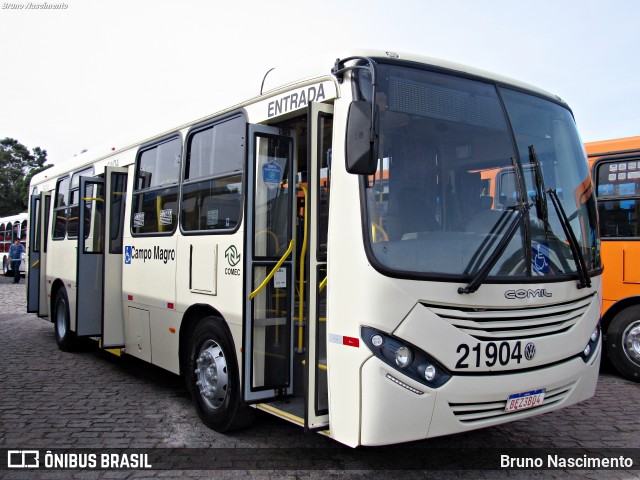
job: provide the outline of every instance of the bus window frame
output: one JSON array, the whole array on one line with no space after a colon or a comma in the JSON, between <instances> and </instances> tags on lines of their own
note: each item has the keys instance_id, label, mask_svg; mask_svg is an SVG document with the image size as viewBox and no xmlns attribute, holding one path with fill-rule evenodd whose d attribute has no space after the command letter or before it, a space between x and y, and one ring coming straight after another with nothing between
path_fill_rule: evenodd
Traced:
<instances>
[{"instance_id":1,"label":"bus window frame","mask_svg":"<svg viewBox=\"0 0 640 480\"><path fill-rule=\"evenodd\" d=\"M195 125L187 131L184 140L182 152L182 162L179 181L180 186L179 193L178 221L180 233L185 236L208 235L228 235L236 233L240 228L244 220L245 210L244 205L246 196L247 184L247 157L248 135L248 123L246 111L242 109ZM208 229L190 230L183 227L183 221L182 208L184 200L184 187L207 181L222 179L238 175L241 177L241 189L239 203L239 215L237 223L234 227L230 228ZM194 135L227 122L240 118L244 124L243 134L244 142L241 163L241 170L237 172L225 172L218 174L212 174L191 179L185 179L189 153L190 153L190 143Z\"/></svg>"},{"instance_id":2,"label":"bus window frame","mask_svg":"<svg viewBox=\"0 0 640 480\"><path fill-rule=\"evenodd\" d=\"M617 194L600 196L598 192L600 184L599 181L599 171L601 167L607 164L612 164L631 161L638 161L640 171L640 155L635 151L630 154L626 154L611 156L604 156L596 159L593 163L591 170L592 179L595 190L596 206L599 215L599 206L600 202L630 200L634 200L640 203L640 191L633 195L625 196ZM601 241L640 241L640 234L637 236L604 236L602 230L600 230ZM599 230L602 225L602 219L599 220Z\"/></svg>"},{"instance_id":3,"label":"bus window frame","mask_svg":"<svg viewBox=\"0 0 640 480\"><path fill-rule=\"evenodd\" d=\"M64 240L67 236L68 211L70 199L71 174L66 174L59 177L56 181L56 187L54 191L53 212L53 220L51 224L52 229L51 234L53 241L59 241ZM67 203L61 208L58 203L60 192L60 186L65 180L69 182L67 190ZM62 236L56 236L56 227L58 216L58 212L64 212L64 230Z\"/></svg>"},{"instance_id":4,"label":"bus window frame","mask_svg":"<svg viewBox=\"0 0 640 480\"><path fill-rule=\"evenodd\" d=\"M178 228L179 220L181 188L181 172L183 167L185 151L184 146L184 139L180 131L175 131L140 146L136 154L136 158L134 164L133 186L131 194L129 230L132 237L169 237L174 235ZM172 229L165 232L161 231L145 232L143 233L135 232L134 221L135 211L137 206L136 201L139 195L143 196L148 193L160 192L176 188L176 220L172 226ZM140 163L143 153L166 143L176 140L179 140L180 151L176 182L173 183L137 189L139 174Z\"/></svg>"},{"instance_id":5,"label":"bus window frame","mask_svg":"<svg viewBox=\"0 0 640 480\"><path fill-rule=\"evenodd\" d=\"M92 164L91 166L75 171L71 174L69 186L68 209L66 226L65 230L65 234L68 239L77 239L79 231L79 223L76 231L73 235L69 233L69 221L71 217L71 212L74 207L78 207L78 222L79 218L80 207L84 201L80 199L80 177L94 177L95 173L94 167ZM77 203L73 203L73 194L77 191L79 196ZM74 186L74 180L77 179L77 186ZM86 231L84 235L89 235L90 231ZM87 175L86 172L92 172Z\"/></svg>"}]
</instances>

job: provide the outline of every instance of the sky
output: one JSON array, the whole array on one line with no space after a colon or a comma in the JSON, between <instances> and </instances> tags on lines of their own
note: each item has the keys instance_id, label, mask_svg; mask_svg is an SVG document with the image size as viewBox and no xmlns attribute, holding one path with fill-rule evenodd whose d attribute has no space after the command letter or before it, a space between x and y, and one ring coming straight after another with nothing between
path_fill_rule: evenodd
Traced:
<instances>
[{"instance_id":1,"label":"sky","mask_svg":"<svg viewBox=\"0 0 640 480\"><path fill-rule=\"evenodd\" d=\"M558 95L572 107L583 142L640 135L640 63L638 59L640 47L640 2L633 0L333 0L317 1L291 0L0 0L0 138L11 137L30 148L38 146L47 150L49 161L56 164L85 150L113 143L118 139L162 131L215 112L257 95L265 72L275 67L268 80L283 78L300 65L326 58L326 73L331 67L332 53L364 48L411 53L446 59L521 80ZM46 4L67 7L56 9L32 8Z\"/></svg>"}]
</instances>

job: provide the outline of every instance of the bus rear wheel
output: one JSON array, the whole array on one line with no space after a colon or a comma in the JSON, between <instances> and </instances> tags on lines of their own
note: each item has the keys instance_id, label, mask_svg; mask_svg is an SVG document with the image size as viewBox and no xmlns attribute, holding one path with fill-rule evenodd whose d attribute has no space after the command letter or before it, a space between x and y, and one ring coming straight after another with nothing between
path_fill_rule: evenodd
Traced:
<instances>
[{"instance_id":1,"label":"bus rear wheel","mask_svg":"<svg viewBox=\"0 0 640 480\"><path fill-rule=\"evenodd\" d=\"M607 351L612 363L621 374L626 378L636 382L640 382L640 306L633 306L623 310L616 315L609 326L607 332Z\"/></svg>"},{"instance_id":2,"label":"bus rear wheel","mask_svg":"<svg viewBox=\"0 0 640 480\"><path fill-rule=\"evenodd\" d=\"M10 266L10 262L9 258L5 256L3 259L3 274L6 276L8 276L12 275L11 267Z\"/></svg>"},{"instance_id":3,"label":"bus rear wheel","mask_svg":"<svg viewBox=\"0 0 640 480\"><path fill-rule=\"evenodd\" d=\"M186 374L187 385L193 399L198 414L205 425L219 432L224 432L244 427L253 420L254 411L243 405L240 393L240 380L238 364L232 339L224 325L223 320L217 317L210 316L201 320L193 332L189 346L189 357Z\"/></svg>"},{"instance_id":4,"label":"bus rear wheel","mask_svg":"<svg viewBox=\"0 0 640 480\"><path fill-rule=\"evenodd\" d=\"M55 297L53 313L55 335L59 350L66 351L72 350L75 345L75 335L70 328L70 319L68 303L68 298L64 289L65 288L60 288L57 292Z\"/></svg>"}]
</instances>

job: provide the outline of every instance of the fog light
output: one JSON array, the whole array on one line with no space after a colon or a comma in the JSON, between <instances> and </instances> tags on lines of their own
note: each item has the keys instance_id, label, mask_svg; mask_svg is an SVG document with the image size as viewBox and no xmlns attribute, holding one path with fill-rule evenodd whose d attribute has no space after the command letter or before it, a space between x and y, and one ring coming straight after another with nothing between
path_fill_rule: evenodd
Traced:
<instances>
[{"instance_id":1,"label":"fog light","mask_svg":"<svg viewBox=\"0 0 640 480\"><path fill-rule=\"evenodd\" d=\"M371 341L372 345L376 347L380 347L383 345L384 341L382 336L377 334L371 337Z\"/></svg>"},{"instance_id":2,"label":"fog light","mask_svg":"<svg viewBox=\"0 0 640 480\"><path fill-rule=\"evenodd\" d=\"M590 337L591 341L594 342L598 339L599 334L599 330L597 327L593 332Z\"/></svg>"},{"instance_id":3,"label":"fog light","mask_svg":"<svg viewBox=\"0 0 640 480\"><path fill-rule=\"evenodd\" d=\"M588 343L583 352L583 354L586 358L587 357L590 355L591 351L591 347Z\"/></svg>"},{"instance_id":4,"label":"fog light","mask_svg":"<svg viewBox=\"0 0 640 480\"><path fill-rule=\"evenodd\" d=\"M396 365L401 368L405 368L411 364L413 359L413 355L410 349L405 346L401 346L396 352L395 355L395 359Z\"/></svg>"}]
</instances>

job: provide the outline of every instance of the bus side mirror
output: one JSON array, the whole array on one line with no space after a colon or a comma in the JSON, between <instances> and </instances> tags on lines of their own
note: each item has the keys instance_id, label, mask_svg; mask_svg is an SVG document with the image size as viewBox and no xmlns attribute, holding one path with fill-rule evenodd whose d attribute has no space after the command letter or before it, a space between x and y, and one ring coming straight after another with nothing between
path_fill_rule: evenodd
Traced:
<instances>
[{"instance_id":1,"label":"bus side mirror","mask_svg":"<svg viewBox=\"0 0 640 480\"><path fill-rule=\"evenodd\" d=\"M371 142L372 116L372 107L370 102L362 101L355 101L350 104L347 121L346 142L346 168L349 173L363 175L371 175L375 173L377 168L376 142Z\"/></svg>"}]
</instances>

